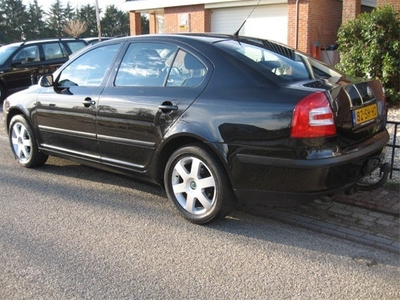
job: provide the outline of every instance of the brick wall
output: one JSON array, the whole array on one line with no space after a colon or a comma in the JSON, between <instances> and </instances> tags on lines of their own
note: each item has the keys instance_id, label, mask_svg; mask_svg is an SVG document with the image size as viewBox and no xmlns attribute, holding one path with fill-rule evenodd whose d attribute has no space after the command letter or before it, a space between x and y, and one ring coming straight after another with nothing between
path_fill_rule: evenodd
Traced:
<instances>
[{"instance_id":1,"label":"brick wall","mask_svg":"<svg viewBox=\"0 0 400 300\"><path fill-rule=\"evenodd\" d=\"M308 19L309 21L309 46L314 43L318 43L322 47L326 47L335 44L337 39L337 33L342 21L342 2L335 0L326 0L322 1L318 0L314 0L310 2Z\"/></svg>"},{"instance_id":2,"label":"brick wall","mask_svg":"<svg viewBox=\"0 0 400 300\"><path fill-rule=\"evenodd\" d=\"M300 0L298 10L298 23L297 48L302 51L310 54L313 44L323 47L335 44L337 32L342 20L342 2L335 0ZM296 0L288 0L288 44L293 47L296 47Z\"/></svg>"},{"instance_id":3,"label":"brick wall","mask_svg":"<svg viewBox=\"0 0 400 300\"><path fill-rule=\"evenodd\" d=\"M378 0L378 6L391 5L396 11L400 13L400 0Z\"/></svg>"},{"instance_id":4,"label":"brick wall","mask_svg":"<svg viewBox=\"0 0 400 300\"><path fill-rule=\"evenodd\" d=\"M298 11L296 5L296 0L288 0L288 45L296 48L302 51L307 52L308 48L308 29L309 25L308 22L308 18L309 6L310 4L308 0L300 0L298 4ZM296 29L298 33L297 36L297 42L296 39ZM296 13L298 13L298 18L296 17ZM297 24L295 23L297 19Z\"/></svg>"},{"instance_id":5,"label":"brick wall","mask_svg":"<svg viewBox=\"0 0 400 300\"><path fill-rule=\"evenodd\" d=\"M204 9L204 5L194 5L192 6L187 6L167 8L164 9L164 27L165 33L174 33L185 32L185 30L179 26L179 18L181 14L185 15L186 14L188 18L189 24L188 32L209 32L211 27L211 16L210 11Z\"/></svg>"},{"instance_id":6,"label":"brick wall","mask_svg":"<svg viewBox=\"0 0 400 300\"><path fill-rule=\"evenodd\" d=\"M346 23L347 21L355 19L361 12L361 0L343 0L343 12L342 23Z\"/></svg>"}]
</instances>

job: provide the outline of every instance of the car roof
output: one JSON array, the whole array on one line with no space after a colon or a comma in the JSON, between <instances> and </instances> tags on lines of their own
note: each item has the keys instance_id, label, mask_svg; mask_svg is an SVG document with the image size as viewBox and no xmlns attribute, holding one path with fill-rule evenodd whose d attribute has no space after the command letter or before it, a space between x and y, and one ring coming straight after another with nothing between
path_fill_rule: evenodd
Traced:
<instances>
[{"instance_id":1,"label":"car roof","mask_svg":"<svg viewBox=\"0 0 400 300\"><path fill-rule=\"evenodd\" d=\"M28 41L11 43L4 46L18 46L34 44L40 43L44 43L62 41L75 41L73 40L79 41L83 41L84 43L88 43L82 39L76 38L56 38L52 39L48 39L34 40L30 40Z\"/></svg>"},{"instance_id":2,"label":"car roof","mask_svg":"<svg viewBox=\"0 0 400 300\"><path fill-rule=\"evenodd\" d=\"M119 40L142 39L151 39L156 38L167 39L186 40L190 39L197 40L203 40L203 41L207 40L211 42L214 42L218 40L229 39L234 39L236 38L232 35L226 34L204 33L187 33L183 34L154 34L144 35L130 36L115 38Z\"/></svg>"},{"instance_id":3,"label":"car roof","mask_svg":"<svg viewBox=\"0 0 400 300\"><path fill-rule=\"evenodd\" d=\"M208 33L180 33L176 34L154 34L131 36L115 38L114 40L126 41L129 40L143 40L143 41L155 39L160 39L180 41L182 42L189 41L198 41L198 42L211 44L223 41L228 41L247 42L265 45L265 43L277 45L278 47L282 47L288 49L292 49L288 45L278 42L255 37L243 36L232 34ZM108 41L103 42L110 42L110 40L106 40Z\"/></svg>"}]
</instances>

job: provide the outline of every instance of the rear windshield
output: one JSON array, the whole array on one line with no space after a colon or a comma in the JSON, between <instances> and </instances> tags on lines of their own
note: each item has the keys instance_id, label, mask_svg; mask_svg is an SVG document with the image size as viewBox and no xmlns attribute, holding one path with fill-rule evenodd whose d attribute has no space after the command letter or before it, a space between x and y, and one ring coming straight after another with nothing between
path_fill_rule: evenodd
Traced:
<instances>
[{"instance_id":1,"label":"rear windshield","mask_svg":"<svg viewBox=\"0 0 400 300\"><path fill-rule=\"evenodd\" d=\"M315 79L328 79L335 77L342 76L337 71L314 59L285 46L264 40L251 39L239 40L241 41L230 40L220 41L214 45L218 47L245 62L270 77L274 77L278 81L284 83L290 83Z\"/></svg>"}]
</instances>

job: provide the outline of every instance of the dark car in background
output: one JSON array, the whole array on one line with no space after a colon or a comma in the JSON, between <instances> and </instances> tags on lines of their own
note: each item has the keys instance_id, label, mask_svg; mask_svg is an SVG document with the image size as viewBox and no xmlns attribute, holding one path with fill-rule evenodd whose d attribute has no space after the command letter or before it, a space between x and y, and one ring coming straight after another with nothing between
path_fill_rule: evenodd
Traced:
<instances>
[{"instance_id":1,"label":"dark car in background","mask_svg":"<svg viewBox=\"0 0 400 300\"><path fill-rule=\"evenodd\" d=\"M40 76L53 73L59 67L68 60L70 55L88 45L86 41L79 39L49 39L47 40L41 40L13 43L0 47L0 102L8 95L20 90L24 89L37 82Z\"/></svg>"},{"instance_id":2,"label":"dark car in background","mask_svg":"<svg viewBox=\"0 0 400 300\"><path fill-rule=\"evenodd\" d=\"M191 222L203 224L227 215L235 206L237 200L279 205L296 204L311 201L322 196L360 189L375 188L384 183L387 177L387 164L383 164L385 149L389 136L386 127L386 102L382 84L376 80L353 79L304 54L284 45L261 39L227 35L194 34L190 35L152 35L112 39L86 48L51 75L42 78L38 84L7 98L3 104L5 124L13 154L23 167L36 167L45 163L49 155L64 157L95 167L146 180L161 186L182 215ZM383 170L383 178L369 186L359 181L379 167Z\"/></svg>"},{"instance_id":3,"label":"dark car in background","mask_svg":"<svg viewBox=\"0 0 400 300\"><path fill-rule=\"evenodd\" d=\"M82 38L90 45L91 45L104 41L114 38L112 37L100 37L102 38L96 37L88 37L86 38Z\"/></svg>"}]
</instances>

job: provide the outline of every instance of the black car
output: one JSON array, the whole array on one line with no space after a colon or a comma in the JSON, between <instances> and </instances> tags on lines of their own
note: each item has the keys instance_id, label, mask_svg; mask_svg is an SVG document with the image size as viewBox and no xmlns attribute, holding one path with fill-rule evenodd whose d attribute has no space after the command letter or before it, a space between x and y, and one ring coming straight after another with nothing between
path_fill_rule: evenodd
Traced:
<instances>
[{"instance_id":1,"label":"black car","mask_svg":"<svg viewBox=\"0 0 400 300\"><path fill-rule=\"evenodd\" d=\"M112 37L100 37L102 38L96 37L86 37L88 38L83 38L83 40L84 40L90 45L96 44L96 43L108 40L114 38Z\"/></svg>"},{"instance_id":2,"label":"black car","mask_svg":"<svg viewBox=\"0 0 400 300\"><path fill-rule=\"evenodd\" d=\"M374 188L384 183L387 177L387 163L383 169L384 176L371 187L358 182L382 165L385 147L390 137L386 129L386 105L384 91L379 81L353 79L302 53L283 45L260 39L226 35L194 34L190 35L152 35L112 39L87 48L64 65L51 76L44 76L37 85L9 97L4 103L5 124L13 153L20 164L26 167L36 167L45 163L49 154L72 159L88 165L146 180L161 185L184 217L195 223L206 223L227 215L239 200L282 205L303 203L325 195L360 189Z\"/></svg>"},{"instance_id":3,"label":"black car","mask_svg":"<svg viewBox=\"0 0 400 300\"><path fill-rule=\"evenodd\" d=\"M88 45L86 41L78 39L50 39L13 43L0 47L0 102L8 95L20 90L24 89L33 84L37 83L37 79L42 75L51 74L59 67L68 60L70 55Z\"/></svg>"}]
</instances>

